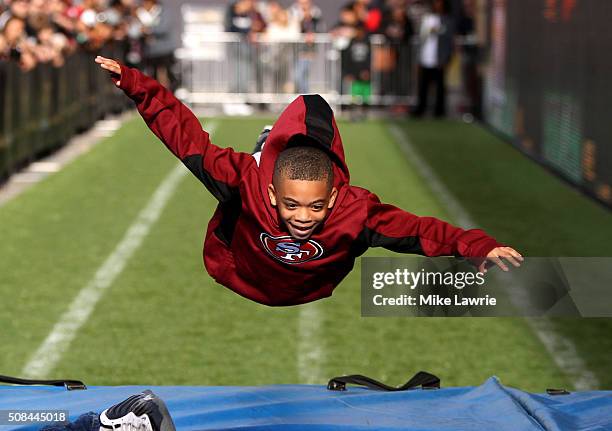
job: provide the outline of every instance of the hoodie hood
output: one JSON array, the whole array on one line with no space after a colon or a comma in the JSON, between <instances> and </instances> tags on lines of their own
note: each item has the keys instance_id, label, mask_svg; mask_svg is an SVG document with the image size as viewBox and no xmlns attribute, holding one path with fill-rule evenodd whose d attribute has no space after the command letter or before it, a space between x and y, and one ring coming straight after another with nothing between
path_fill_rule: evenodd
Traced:
<instances>
[{"instance_id":1,"label":"hoodie hood","mask_svg":"<svg viewBox=\"0 0 612 431\"><path fill-rule=\"evenodd\" d=\"M259 167L260 185L266 206L275 214L276 210L271 206L267 197L267 187L272 181L275 162L278 156L287 146L291 139L299 135L306 136L316 142L315 146L327 152L333 162L334 176L334 186L340 191L343 185L348 184L350 176L345 160L342 142L331 107L319 94L300 96L287 106L278 118L269 135L262 151Z\"/></svg>"}]
</instances>

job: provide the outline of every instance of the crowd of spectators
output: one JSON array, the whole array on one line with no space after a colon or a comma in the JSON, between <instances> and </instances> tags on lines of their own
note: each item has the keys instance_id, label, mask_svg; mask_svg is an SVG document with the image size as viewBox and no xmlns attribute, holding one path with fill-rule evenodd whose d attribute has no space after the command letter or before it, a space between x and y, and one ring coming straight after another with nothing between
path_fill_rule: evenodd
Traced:
<instances>
[{"instance_id":1,"label":"crowd of spectators","mask_svg":"<svg viewBox=\"0 0 612 431\"><path fill-rule=\"evenodd\" d=\"M379 96L407 96L412 93L411 80L417 70L419 100L413 111L416 116L422 115L425 109L430 86L434 86L436 93L435 116L445 115L445 73L455 47L457 30L461 30L461 22L457 22L457 11L451 11L449 0L351 0L340 8L337 23L325 29L319 7L310 0L298 0L286 9L277 1L235 0L227 7L225 31L242 34L246 43L240 48L245 52L235 54L242 59L250 58L258 74L257 57L247 53L249 43L254 45L258 42L301 42L303 53L296 60L280 47L272 55L275 74L281 82L296 84L284 91L308 92L308 73L314 48L312 42L316 33L326 31L331 35L334 45L341 53L341 80L339 86L343 94L351 95L356 104L368 106L372 90L372 79L376 76L376 91ZM236 78L238 87L246 85L245 75ZM291 81L287 76L292 66L295 80ZM249 68L244 65L239 69L243 71Z\"/></svg>"},{"instance_id":2,"label":"crowd of spectators","mask_svg":"<svg viewBox=\"0 0 612 431\"><path fill-rule=\"evenodd\" d=\"M433 85L435 92L434 115L440 117L446 115L446 74L456 46L462 44L462 76L465 98L462 109L478 114L477 49L474 40L475 1L451 2L447 0L355 0L349 2L341 9L338 22L330 32L342 43L343 57L342 66L343 92L349 93L362 104L367 105L371 90L370 83L372 75L377 76L378 95L408 96L411 92L411 78L416 76L417 100L411 111L412 116L421 117L428 107L428 95ZM408 112L408 106L396 106L400 112Z\"/></svg>"},{"instance_id":3,"label":"crowd of spectators","mask_svg":"<svg viewBox=\"0 0 612 431\"><path fill-rule=\"evenodd\" d=\"M293 41L299 38L301 34L310 35L324 31L321 9L310 0L298 0L288 8L284 8L278 0L271 0L260 2L253 0L236 0L231 3L227 9L225 25L226 31L240 33L252 40L262 35L266 40L274 40Z\"/></svg>"},{"instance_id":4,"label":"crowd of spectators","mask_svg":"<svg viewBox=\"0 0 612 431\"><path fill-rule=\"evenodd\" d=\"M371 78L374 73L378 78L379 91L381 95L390 95L404 96L408 94L411 52L411 41L414 34L413 20L409 15L409 8L417 3L406 0L389 0L383 1L355 0L347 3L341 8L338 21L330 31L342 53L342 92L351 94L355 104L364 108L368 106L371 93ZM377 43L371 43L375 35Z\"/></svg>"},{"instance_id":5,"label":"crowd of spectators","mask_svg":"<svg viewBox=\"0 0 612 431\"><path fill-rule=\"evenodd\" d=\"M45 63L60 67L64 64L66 57L78 49L94 52L109 43L119 44L123 47L127 62L136 66L142 66L145 61L154 62L168 53L174 50L175 46L162 46L168 45L164 20L164 7L156 0L0 0L0 61L16 61L23 71L29 71L38 64Z\"/></svg>"},{"instance_id":6,"label":"crowd of spectators","mask_svg":"<svg viewBox=\"0 0 612 431\"><path fill-rule=\"evenodd\" d=\"M255 71L258 91L262 90L261 78L262 69L266 69L267 74L274 77L275 91L309 93L309 73L315 48L313 43L315 34L325 31L321 9L310 0L298 0L288 8L284 8L278 0L269 0L261 3L254 0L236 0L228 6L225 19L225 31L239 34L253 46L241 45L237 51L229 53L236 63L242 73L237 74L233 87L238 92L243 92L247 80L243 72L249 68L248 62L256 64ZM267 49L261 50L258 42L267 43ZM297 41L304 42L298 46L290 44ZM290 70L295 75L290 77Z\"/></svg>"},{"instance_id":7,"label":"crowd of spectators","mask_svg":"<svg viewBox=\"0 0 612 431\"><path fill-rule=\"evenodd\" d=\"M344 92L353 94L360 104L368 104L371 90L370 86L371 64L382 77L381 84L383 93L393 94L408 93L408 65L410 54L410 42L414 33L412 21L408 14L409 6L415 3L408 0L386 0L382 1L358 0L347 2L340 10L338 23L326 29L320 8L310 0L298 0L286 9L277 1L236 0L228 5L224 30L242 35L247 42L254 46L258 42L272 42L267 48L268 61L272 66L270 72L279 84L275 91L306 93L309 89L309 73L316 49L314 44L316 33L329 32L342 57L341 86ZM230 53L236 63L245 62L237 68L243 72L235 76L234 91L243 92L247 81L244 71L248 69L248 57L254 66L255 74L261 73L258 54L252 55L260 48L244 44L235 52ZM371 52L371 35L378 35L382 38L378 48ZM300 41L298 45L274 43ZM255 77L259 87L260 77ZM300 52L295 55L296 46ZM294 75L292 80L289 76L290 72Z\"/></svg>"},{"instance_id":8,"label":"crowd of spectators","mask_svg":"<svg viewBox=\"0 0 612 431\"><path fill-rule=\"evenodd\" d=\"M341 53L341 92L352 95L359 104L367 105L370 99L372 76L377 76L377 94L403 96L410 94L410 78L415 70L419 70L419 102L414 112L418 115L424 112L429 86L433 84L437 90L435 114L444 116L444 78L446 67L454 47L453 37L456 29L461 30L463 23L455 23L445 0L351 0L341 7L336 24L326 28L320 8L310 0L297 0L287 9L277 0L235 0L228 4L225 20L225 31L241 34L246 43L238 50L250 50L248 55L235 54L238 63L248 57L251 64L262 60L263 54L246 46L264 40L277 48L266 51L269 66L265 73L275 75L278 86L273 91L309 93L309 76L316 50L314 42L318 33L326 32L330 34L336 47ZM176 80L172 74L173 52L178 46L179 35L168 19L169 6L165 7L161 0L0 0L0 61L15 61L24 72L33 69L37 64L46 63L58 67L63 65L66 57L78 49L95 52L108 43L121 45L125 63L141 68L170 87ZM234 87L235 92L245 92L246 77L237 74ZM419 39L420 52L414 56L412 42ZM249 68L235 63L240 73ZM297 45L276 42L289 42L300 41ZM418 59L418 65L412 64L412 58ZM473 88L475 80L470 78Z\"/></svg>"}]
</instances>

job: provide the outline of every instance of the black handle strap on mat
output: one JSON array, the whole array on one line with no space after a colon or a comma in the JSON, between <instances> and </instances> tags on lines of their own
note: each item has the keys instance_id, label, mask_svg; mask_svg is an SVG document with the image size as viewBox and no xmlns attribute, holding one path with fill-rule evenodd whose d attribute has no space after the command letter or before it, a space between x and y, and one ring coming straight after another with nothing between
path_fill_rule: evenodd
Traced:
<instances>
[{"instance_id":1,"label":"black handle strap on mat","mask_svg":"<svg viewBox=\"0 0 612 431\"><path fill-rule=\"evenodd\" d=\"M83 390L87 389L86 385L82 382L77 380L47 380L25 379L1 375L0 376L0 383L4 383L22 385L40 385L65 387L68 390Z\"/></svg>"},{"instance_id":2,"label":"black handle strap on mat","mask_svg":"<svg viewBox=\"0 0 612 431\"><path fill-rule=\"evenodd\" d=\"M362 375L350 375L332 378L328 383L327 388L328 390L345 391L347 384L351 384L363 386L376 390L389 391L403 391L413 389L420 387L423 389L440 389L440 379L436 376L427 372L419 371L410 380L400 387L389 386L373 379Z\"/></svg>"},{"instance_id":3,"label":"black handle strap on mat","mask_svg":"<svg viewBox=\"0 0 612 431\"><path fill-rule=\"evenodd\" d=\"M571 393L565 389L561 388L549 388L545 390L548 395L555 395L553 396L560 395L568 395Z\"/></svg>"}]
</instances>

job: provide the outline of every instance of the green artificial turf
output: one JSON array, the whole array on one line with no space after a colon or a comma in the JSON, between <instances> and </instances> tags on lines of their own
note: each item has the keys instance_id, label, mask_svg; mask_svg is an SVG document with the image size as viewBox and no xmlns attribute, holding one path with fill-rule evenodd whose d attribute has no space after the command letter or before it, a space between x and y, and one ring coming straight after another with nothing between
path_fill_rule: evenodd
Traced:
<instances>
[{"instance_id":1,"label":"green artificial turf","mask_svg":"<svg viewBox=\"0 0 612 431\"><path fill-rule=\"evenodd\" d=\"M329 299L298 307L271 308L255 304L216 284L206 273L202 263L203 234L216 203L197 179L190 176L184 178L154 227L109 289L49 377L79 378L91 385L143 384L242 385L313 382L322 384L335 375L360 372L393 384L403 384L415 371L426 370L440 375L443 385L477 385L493 374L505 383L537 392L553 386L570 387L570 382L522 319L474 318L361 318L360 313L360 263ZM6 304L0 314L0 341L5 347L0 362L2 374L18 374L72 300L116 246L131 223L176 161L137 118L124 125L115 135L55 175L0 208L2 275L0 294ZM420 215L430 215L452 220L390 135L386 123L374 121L359 124L339 122L353 184L371 189L383 200ZM471 150L473 134L514 154L507 146L474 126L406 123L407 132L428 158L436 150L431 135L456 148L448 157L447 165ZM457 194L477 221L520 249L537 250L537 243L518 234L529 231L527 226L515 226L516 218L508 215L510 204L472 206L477 199ZM218 119L214 142L249 152L266 119ZM518 188L509 179L495 191L497 181L483 181L465 167L450 178L473 190L484 187L504 196ZM520 157L512 162L513 169L530 169L531 164ZM369 256L394 255L379 249L368 251ZM433 157L432 166L443 171L442 158ZM598 215L600 210L586 203L587 210ZM462 144L453 141L459 138L470 142ZM458 136L455 126L466 136ZM560 194L568 190L560 184ZM450 173L442 173L446 182Z\"/></svg>"},{"instance_id":2,"label":"green artificial turf","mask_svg":"<svg viewBox=\"0 0 612 431\"><path fill-rule=\"evenodd\" d=\"M612 214L602 206L573 188L564 181L527 158L509 144L501 140L483 127L451 121L404 121L398 125L438 176L479 225L496 236L500 241L513 246L527 256L577 257L612 256ZM609 359L612 353L612 319L596 318L560 318L552 320L558 332L573 341L589 369L595 372L602 388L612 387Z\"/></svg>"}]
</instances>

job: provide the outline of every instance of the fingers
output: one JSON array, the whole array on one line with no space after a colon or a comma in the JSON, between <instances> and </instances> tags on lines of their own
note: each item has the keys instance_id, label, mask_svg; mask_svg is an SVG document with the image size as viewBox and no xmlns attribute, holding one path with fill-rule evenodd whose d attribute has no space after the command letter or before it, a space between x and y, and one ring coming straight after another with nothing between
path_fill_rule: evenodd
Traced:
<instances>
[{"instance_id":1,"label":"fingers","mask_svg":"<svg viewBox=\"0 0 612 431\"><path fill-rule=\"evenodd\" d=\"M483 274L487 272L486 265L487 261L485 259L478 267L478 271Z\"/></svg>"},{"instance_id":2,"label":"fingers","mask_svg":"<svg viewBox=\"0 0 612 431\"><path fill-rule=\"evenodd\" d=\"M97 56L94 61L100 65L102 69L108 70L112 74L119 75L120 79L121 73L121 68L118 62L112 59L109 59L101 56ZM116 79L115 84L119 87L121 83L119 79Z\"/></svg>"},{"instance_id":3,"label":"fingers","mask_svg":"<svg viewBox=\"0 0 612 431\"><path fill-rule=\"evenodd\" d=\"M110 65L115 62L114 60L106 58L101 56L97 56L94 61L99 64L104 65Z\"/></svg>"},{"instance_id":4,"label":"fingers","mask_svg":"<svg viewBox=\"0 0 612 431\"><path fill-rule=\"evenodd\" d=\"M493 256L488 259L493 262L504 271L507 272L509 269L500 258L496 256Z\"/></svg>"},{"instance_id":5,"label":"fingers","mask_svg":"<svg viewBox=\"0 0 612 431\"><path fill-rule=\"evenodd\" d=\"M506 272L509 271L509 268L502 259L505 259L515 267L519 267L524 260L523 256L511 247L497 247L489 252L485 261L478 266L478 271L481 273L487 273L487 266L488 262L491 262Z\"/></svg>"},{"instance_id":6,"label":"fingers","mask_svg":"<svg viewBox=\"0 0 612 431\"><path fill-rule=\"evenodd\" d=\"M112 73L119 74L120 76L121 72L121 68L118 62L117 61L100 56L98 56L94 59L96 63L100 64L101 68L105 69Z\"/></svg>"},{"instance_id":7,"label":"fingers","mask_svg":"<svg viewBox=\"0 0 612 431\"><path fill-rule=\"evenodd\" d=\"M503 247L503 249L509 253L518 260L521 261L525 260L524 259L522 255L512 248L510 247Z\"/></svg>"},{"instance_id":8,"label":"fingers","mask_svg":"<svg viewBox=\"0 0 612 431\"><path fill-rule=\"evenodd\" d=\"M524 259L520 254L513 249L509 247L503 247L501 248L502 252L498 256L503 257L510 262L513 266L518 267L520 267L520 261L521 263Z\"/></svg>"},{"instance_id":9,"label":"fingers","mask_svg":"<svg viewBox=\"0 0 612 431\"><path fill-rule=\"evenodd\" d=\"M97 57L96 55L95 62L98 63L105 63L109 64L114 63L118 64L115 60L103 57L98 55Z\"/></svg>"},{"instance_id":10,"label":"fingers","mask_svg":"<svg viewBox=\"0 0 612 431\"><path fill-rule=\"evenodd\" d=\"M101 63L100 66L104 69L108 70L113 73L119 74L121 73L121 69L119 65L115 63L116 64L110 63Z\"/></svg>"},{"instance_id":11,"label":"fingers","mask_svg":"<svg viewBox=\"0 0 612 431\"><path fill-rule=\"evenodd\" d=\"M521 263L524 259L522 255L512 248L510 247L498 247L491 251L488 257L489 260L493 262L498 266L504 271L508 271L509 269L502 259L502 258L506 260L511 263L515 267L520 267Z\"/></svg>"}]
</instances>

